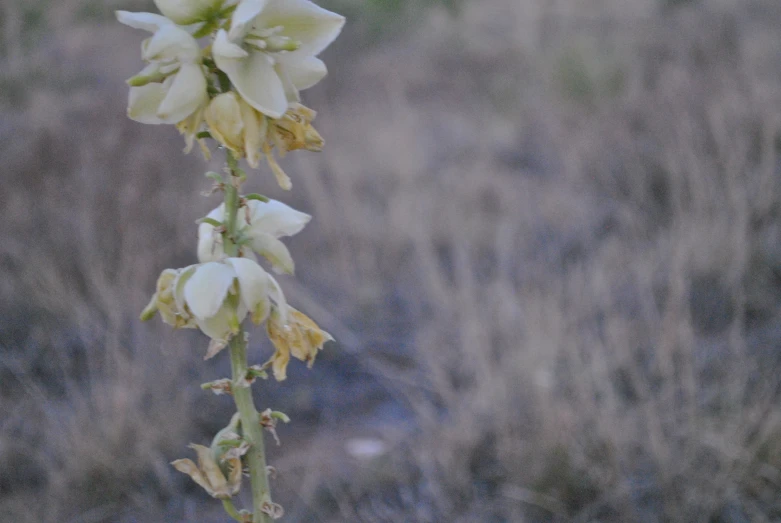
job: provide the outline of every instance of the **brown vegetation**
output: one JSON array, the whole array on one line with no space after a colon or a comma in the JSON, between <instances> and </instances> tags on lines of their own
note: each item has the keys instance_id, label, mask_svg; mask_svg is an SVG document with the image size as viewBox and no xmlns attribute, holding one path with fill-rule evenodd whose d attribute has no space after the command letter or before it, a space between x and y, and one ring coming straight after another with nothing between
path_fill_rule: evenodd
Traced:
<instances>
[{"instance_id":1,"label":"brown vegetation","mask_svg":"<svg viewBox=\"0 0 781 523\"><path fill-rule=\"evenodd\" d=\"M290 158L286 166L298 191L283 195L265 170L253 175L252 187L315 215L307 229L290 242L299 274L282 282L291 300L336 337L312 370L292 369L288 383L262 383L260 404L288 412L294 422L278 429L283 443L269 458L280 473L274 487L291 521L440 522L569 521L776 521L781 519L781 171L781 10L775 0L593 3L589 11L542 0L486 0L465 4L458 14L434 8L416 28L367 48L359 26L329 53L331 78L306 96L320 113L315 123L327 142L325 152ZM139 35L109 21L56 27L34 50L2 55L24 87L1 109L0 137L3 165L0 307L0 522L223 522L222 512L167 463L186 455L188 442L205 443L231 416L230 400L201 392L198 384L227 375L227 361L202 362L205 338L136 320L162 268L193 263L196 220L217 203L198 194L209 187L201 158L179 154L183 145L173 129L142 126L124 118L124 78L136 72ZM343 443L358 436L382 439L388 451L372 459L357 459ZM272 350L257 340L253 348L259 362ZM4 38L15 20L3 5ZM79 74L46 64L66 60ZM30 70L50 70L33 83Z\"/></svg>"}]
</instances>

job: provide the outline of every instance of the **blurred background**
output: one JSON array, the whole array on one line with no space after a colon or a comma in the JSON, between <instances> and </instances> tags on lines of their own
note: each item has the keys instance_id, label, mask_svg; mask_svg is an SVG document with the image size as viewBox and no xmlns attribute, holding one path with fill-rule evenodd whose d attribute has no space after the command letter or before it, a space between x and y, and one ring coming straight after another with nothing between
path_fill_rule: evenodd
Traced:
<instances>
[{"instance_id":1,"label":"blurred background","mask_svg":"<svg viewBox=\"0 0 781 523\"><path fill-rule=\"evenodd\" d=\"M286 411L294 421L279 428L281 447L268 438L269 461L279 471L272 487L290 522L781 522L781 3L777 0L323 0L322 5L349 16L344 34L324 55L331 75L303 97L319 114L315 124L328 143L323 153L299 152L282 161L295 187L283 194L266 168L251 173L248 189L281 199L315 217L306 230L288 241L298 273L281 281L289 300L335 336L311 371L294 361L286 383L264 382L257 388L259 407ZM195 262L196 220L219 203L202 173L221 164L182 154L183 141L171 126L145 126L126 119L126 79L141 69L139 46L145 34L117 24L112 10L155 10L151 0L2 0L0 14L0 519L3 523L225 522L222 508L168 462L191 455L187 443L207 444L233 413L232 399L203 392L198 385L230 374L224 355L204 363L206 338L193 331L173 331L158 320L143 324L136 320L161 270ZM251 338L251 363L263 363L272 351L260 332Z\"/></svg>"}]
</instances>

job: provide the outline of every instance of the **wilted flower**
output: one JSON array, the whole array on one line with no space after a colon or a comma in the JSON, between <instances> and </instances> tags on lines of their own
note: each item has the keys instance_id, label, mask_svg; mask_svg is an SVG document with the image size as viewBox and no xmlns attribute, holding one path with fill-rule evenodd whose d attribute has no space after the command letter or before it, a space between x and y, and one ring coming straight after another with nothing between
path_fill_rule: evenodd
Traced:
<instances>
[{"instance_id":1,"label":"wilted flower","mask_svg":"<svg viewBox=\"0 0 781 523\"><path fill-rule=\"evenodd\" d=\"M294 263L288 249L278 238L293 235L301 231L312 216L296 210L279 201L273 200L266 202L255 200L246 200L246 213L239 212L238 221L238 236L248 242L240 247L241 256L249 256L252 250L263 256L271 263L275 272L292 274L294 270ZM198 257L201 262L217 261L222 257L222 249L214 225L202 221L198 230ZM209 213L207 217L218 222L225 221L225 205L221 205Z\"/></svg>"},{"instance_id":2,"label":"wilted flower","mask_svg":"<svg viewBox=\"0 0 781 523\"><path fill-rule=\"evenodd\" d=\"M317 152L321 151L324 144L322 137L311 124L316 115L315 111L296 102L290 104L289 108L282 118L270 120L266 139L262 146L262 150L280 186L288 191L292 186L290 179L276 161L272 153L272 147L277 147L281 157L285 156L287 152L299 149L304 149Z\"/></svg>"},{"instance_id":3,"label":"wilted flower","mask_svg":"<svg viewBox=\"0 0 781 523\"><path fill-rule=\"evenodd\" d=\"M142 58L150 64L138 74L128 80L130 87L128 106L128 116L135 121L150 124L177 124L198 113L208 101L207 83L201 63L201 53L197 41L184 29L178 26L166 17L151 13L133 13L125 11L117 11L116 15L120 22L131 27L152 32L153 36L142 43Z\"/></svg>"},{"instance_id":4,"label":"wilted flower","mask_svg":"<svg viewBox=\"0 0 781 523\"><path fill-rule=\"evenodd\" d=\"M286 370L291 355L304 362L311 368L318 352L323 346L326 341L332 341L333 337L327 332L322 330L316 323L304 314L292 307L288 306L286 311L281 311L276 308L272 310L267 322L267 333L276 350L274 354L269 361L272 367L275 378L279 381L286 379Z\"/></svg>"},{"instance_id":5,"label":"wilted flower","mask_svg":"<svg viewBox=\"0 0 781 523\"><path fill-rule=\"evenodd\" d=\"M170 463L179 471L187 474L213 497L221 499L230 498L240 490L242 469L240 459L231 460L229 473L227 478L219 466L211 449L203 445L191 444L190 448L196 450L198 462L197 466L191 459L180 459Z\"/></svg>"},{"instance_id":6,"label":"wilted flower","mask_svg":"<svg viewBox=\"0 0 781 523\"><path fill-rule=\"evenodd\" d=\"M308 0L241 0L233 13L229 31L219 30L214 41L212 52L216 64L229 78L238 91L252 107L272 118L280 118L287 110L289 101L299 101L298 91L311 87L324 77L327 71L325 64L315 57L330 44L340 32L344 22L344 17L319 7Z\"/></svg>"},{"instance_id":7,"label":"wilted flower","mask_svg":"<svg viewBox=\"0 0 781 523\"><path fill-rule=\"evenodd\" d=\"M304 149L317 152L321 151L324 145L323 139L311 123L315 119L317 112L299 103L291 103L288 110L282 118L273 120L269 131L271 143L278 148L281 156L293 150Z\"/></svg>"},{"instance_id":8,"label":"wilted flower","mask_svg":"<svg viewBox=\"0 0 781 523\"><path fill-rule=\"evenodd\" d=\"M221 499L227 499L237 494L241 487L242 469L241 457L249 450L249 446L236 432L239 422L239 416L235 414L229 425L220 431L215 437L210 448L202 445L193 444L189 446L196 451L198 462L197 466L191 459L180 459L171 463L177 470L187 474L213 497Z\"/></svg>"},{"instance_id":9,"label":"wilted flower","mask_svg":"<svg viewBox=\"0 0 781 523\"><path fill-rule=\"evenodd\" d=\"M156 291L150 302L141 314L141 319L145 321L149 319L157 312L159 312L164 322L176 328L196 328L197 326L191 314L185 309L180 309L176 299L177 288L181 293L184 281L181 277L184 269L165 269L157 280Z\"/></svg>"},{"instance_id":10,"label":"wilted flower","mask_svg":"<svg viewBox=\"0 0 781 523\"><path fill-rule=\"evenodd\" d=\"M312 124L316 115L315 111L296 102L291 103L283 116L277 119L269 118L252 107L239 95L232 91L217 95L207 106L204 115L212 137L240 156L245 156L251 167L258 168L261 157L265 155L268 163L281 187L288 190L292 187L289 178L275 160L272 150L275 146L283 158L288 152L300 149L320 152L325 142Z\"/></svg>"}]
</instances>

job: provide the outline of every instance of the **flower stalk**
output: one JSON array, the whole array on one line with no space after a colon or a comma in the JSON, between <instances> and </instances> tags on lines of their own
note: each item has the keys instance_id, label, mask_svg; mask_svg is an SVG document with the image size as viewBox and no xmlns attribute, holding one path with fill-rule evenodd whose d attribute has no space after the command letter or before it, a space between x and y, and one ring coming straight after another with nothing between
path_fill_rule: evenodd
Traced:
<instances>
[{"instance_id":1,"label":"flower stalk","mask_svg":"<svg viewBox=\"0 0 781 523\"><path fill-rule=\"evenodd\" d=\"M229 173L229 183L224 184L225 222L224 220L223 246L225 254L230 257L234 257L238 255L238 246L236 242L238 213L239 207L239 190L243 176L238 166L238 162L233 153L227 150L227 169Z\"/></svg>"},{"instance_id":2,"label":"flower stalk","mask_svg":"<svg viewBox=\"0 0 781 523\"><path fill-rule=\"evenodd\" d=\"M286 414L267 408L259 414L250 388L257 379L268 379L270 369L276 381L284 380L291 356L312 366L319 351L332 337L304 314L288 304L278 280L259 263L258 258L275 274L294 275L295 263L282 238L298 234L312 217L260 194L240 194L246 174L238 165L242 157L251 168L258 168L263 157L280 187L289 191L293 183L274 158L296 150L321 151L325 142L312 124L317 112L301 104L299 91L311 87L326 75L326 65L316 57L340 32L345 19L306 0L154 0L162 14L117 11L119 22L153 34L142 45L142 56L148 66L129 80L128 117L144 124L173 124L184 137L188 153L196 141L207 160L211 154L206 140L212 139L227 154L224 173L205 173L214 183L211 193L223 192L223 203L198 221L198 263L161 272L153 297L141 314L142 321L159 314L163 322L173 327L198 329L210 338L204 359L212 358L228 347L233 375L203 384L202 389L233 396L237 412L229 424L215 435L211 445L192 444L198 463L186 458L173 461L172 466L189 476L211 496L221 500L228 516L243 523L268 523L283 516L282 506L272 503L262 430L269 430L279 445L275 428L278 421L289 422ZM247 320L262 325L275 350L265 364L248 366ZM248 468L253 510L236 510L233 499L241 490L243 475ZM210 42L201 47L206 36Z\"/></svg>"},{"instance_id":3,"label":"flower stalk","mask_svg":"<svg viewBox=\"0 0 781 523\"><path fill-rule=\"evenodd\" d=\"M245 456L249 467L253 506L253 523L271 523L271 518L264 510L272 505L269 486L263 437L259 414L255 406L252 395L252 389L241 384L248 371L246 343L244 332L232 338L229 345L230 351L233 382L233 396L241 421L242 438L248 443L250 448Z\"/></svg>"},{"instance_id":4,"label":"flower stalk","mask_svg":"<svg viewBox=\"0 0 781 523\"><path fill-rule=\"evenodd\" d=\"M263 509L272 504L269 487L263 435L259 415L252 396L252 389L244 385L248 370L246 333L242 330L239 334L232 337L229 344L232 374L232 394L240 419L243 439L248 443L250 448L245 456L249 467L253 506L253 523L270 523L271 519ZM227 167L230 178L230 183L225 184L224 198L225 206L225 231L223 235L224 252L228 256L237 256L238 246L235 241L237 233L237 225L239 209L239 189L243 176L238 167L238 163L234 155L228 150L227 155Z\"/></svg>"}]
</instances>

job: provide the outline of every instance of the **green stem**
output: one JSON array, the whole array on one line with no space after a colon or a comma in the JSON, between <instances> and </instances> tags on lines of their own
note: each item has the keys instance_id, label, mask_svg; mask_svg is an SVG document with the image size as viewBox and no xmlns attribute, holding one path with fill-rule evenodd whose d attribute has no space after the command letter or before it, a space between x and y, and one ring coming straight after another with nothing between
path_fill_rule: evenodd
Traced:
<instances>
[{"instance_id":1,"label":"green stem","mask_svg":"<svg viewBox=\"0 0 781 523\"><path fill-rule=\"evenodd\" d=\"M258 412L254 404L251 388L241 385L248 371L247 354L247 346L243 330L233 337L229 342L233 383L232 390L235 403L240 416L243 437L250 447L245 457L249 466L253 505L253 523L270 523L270 517L262 510L264 506L271 506L271 502L266 463L262 429ZM241 181L237 160L229 151L227 161L231 176L230 182L225 184L225 232L223 236L225 253L229 256L238 256L238 247L235 242L237 231L237 218L239 210L239 198L238 187Z\"/></svg>"},{"instance_id":2,"label":"green stem","mask_svg":"<svg viewBox=\"0 0 781 523\"><path fill-rule=\"evenodd\" d=\"M227 162L231 173L230 180L224 184L225 204L225 231L223 235L224 250L227 255L233 257L238 256L238 246L235 242L237 231L237 223L239 207L239 200L238 187L239 181L237 161L231 152L227 153Z\"/></svg>"},{"instance_id":3,"label":"green stem","mask_svg":"<svg viewBox=\"0 0 781 523\"><path fill-rule=\"evenodd\" d=\"M242 435L250 446L246 456L249 465L251 486L253 502L253 523L268 523L272 520L262 510L265 504L270 506L271 500L267 472L262 429L259 416L253 401L251 388L240 385L240 381L247 375L247 357L246 344L243 333L232 338L230 342L231 365L234 383L233 389L233 397L241 419Z\"/></svg>"}]
</instances>

